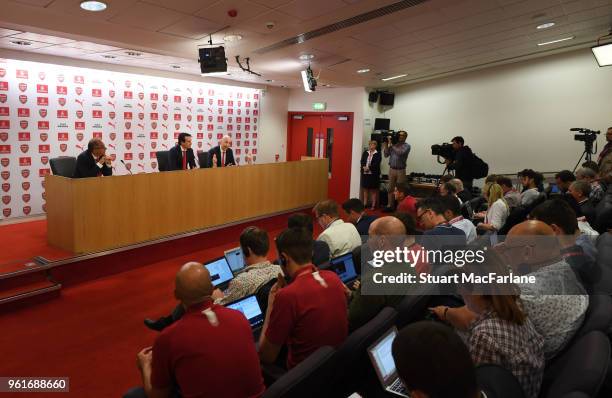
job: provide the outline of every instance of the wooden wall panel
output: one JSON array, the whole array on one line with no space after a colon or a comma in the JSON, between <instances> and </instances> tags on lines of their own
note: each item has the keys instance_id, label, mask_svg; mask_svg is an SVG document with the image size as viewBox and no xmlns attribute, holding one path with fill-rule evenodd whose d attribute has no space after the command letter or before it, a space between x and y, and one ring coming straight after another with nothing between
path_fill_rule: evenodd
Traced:
<instances>
[{"instance_id":1,"label":"wooden wall panel","mask_svg":"<svg viewBox=\"0 0 612 398\"><path fill-rule=\"evenodd\" d=\"M327 197L327 159L233 167L107 177L74 180L55 176L47 176L48 242L53 245L77 253L98 251L119 247L182 233L239 221L312 205Z\"/></svg>"}]
</instances>

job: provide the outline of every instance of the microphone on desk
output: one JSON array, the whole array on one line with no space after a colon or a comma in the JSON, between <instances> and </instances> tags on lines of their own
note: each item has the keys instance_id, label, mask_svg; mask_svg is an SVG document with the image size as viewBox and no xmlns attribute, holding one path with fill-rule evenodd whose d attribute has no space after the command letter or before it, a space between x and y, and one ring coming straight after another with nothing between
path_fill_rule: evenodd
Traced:
<instances>
[{"instance_id":1,"label":"microphone on desk","mask_svg":"<svg viewBox=\"0 0 612 398\"><path fill-rule=\"evenodd\" d=\"M128 171L131 174L129 175L133 175L133 174L129 168L127 168L127 166L123 159L120 160L120 161Z\"/></svg>"}]
</instances>

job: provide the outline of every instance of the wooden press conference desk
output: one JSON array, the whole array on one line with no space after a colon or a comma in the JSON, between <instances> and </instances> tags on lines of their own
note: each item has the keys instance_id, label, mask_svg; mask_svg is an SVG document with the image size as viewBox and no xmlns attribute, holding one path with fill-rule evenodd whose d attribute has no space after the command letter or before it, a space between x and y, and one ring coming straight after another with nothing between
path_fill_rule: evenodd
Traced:
<instances>
[{"instance_id":1,"label":"wooden press conference desk","mask_svg":"<svg viewBox=\"0 0 612 398\"><path fill-rule=\"evenodd\" d=\"M188 232L313 205L319 201L327 198L328 186L328 169L327 158L299 161L221 168L196 169L192 170L92 178L74 179L50 175L45 176L47 208L47 239L50 245L77 253L93 252L125 246L182 233Z\"/></svg>"}]
</instances>

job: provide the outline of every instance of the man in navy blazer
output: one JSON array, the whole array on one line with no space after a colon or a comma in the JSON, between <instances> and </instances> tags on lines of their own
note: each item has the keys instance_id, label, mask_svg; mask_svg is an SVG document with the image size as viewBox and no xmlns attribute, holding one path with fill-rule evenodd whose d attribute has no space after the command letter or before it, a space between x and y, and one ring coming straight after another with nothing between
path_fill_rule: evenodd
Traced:
<instances>
[{"instance_id":1,"label":"man in navy blazer","mask_svg":"<svg viewBox=\"0 0 612 398\"><path fill-rule=\"evenodd\" d=\"M74 174L72 178L84 178L102 176L112 176L112 165L110 156L106 156L106 148L103 142L97 138L89 140L87 150L78 155Z\"/></svg>"},{"instance_id":2,"label":"man in navy blazer","mask_svg":"<svg viewBox=\"0 0 612 398\"><path fill-rule=\"evenodd\" d=\"M230 147L231 143L231 139L228 135L224 135L220 142L220 145L216 146L209 150L209 159L210 167L223 167L232 166L236 165L232 149Z\"/></svg>"},{"instance_id":3,"label":"man in navy blazer","mask_svg":"<svg viewBox=\"0 0 612 398\"><path fill-rule=\"evenodd\" d=\"M192 141L191 135L187 133L179 133L177 145L168 151L169 165L169 170L183 170L196 168L195 156L192 147L191 149Z\"/></svg>"},{"instance_id":4,"label":"man in navy blazer","mask_svg":"<svg viewBox=\"0 0 612 398\"><path fill-rule=\"evenodd\" d=\"M347 221L348 221L354 224L363 240L365 235L367 238L370 225L377 217L373 215L366 215L365 210L364 204L360 200L356 198L352 198L343 203L342 206L347 215Z\"/></svg>"}]
</instances>

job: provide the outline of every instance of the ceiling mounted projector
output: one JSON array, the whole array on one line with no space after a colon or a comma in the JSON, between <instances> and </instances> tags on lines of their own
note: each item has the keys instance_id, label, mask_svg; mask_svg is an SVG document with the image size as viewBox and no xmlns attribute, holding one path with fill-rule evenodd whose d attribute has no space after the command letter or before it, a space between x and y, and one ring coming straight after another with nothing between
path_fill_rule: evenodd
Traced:
<instances>
[{"instance_id":1,"label":"ceiling mounted projector","mask_svg":"<svg viewBox=\"0 0 612 398\"><path fill-rule=\"evenodd\" d=\"M302 81L303 79L304 90L307 92L312 92L316 90L317 82L313 74L312 70L309 65L306 70L301 71Z\"/></svg>"}]
</instances>

